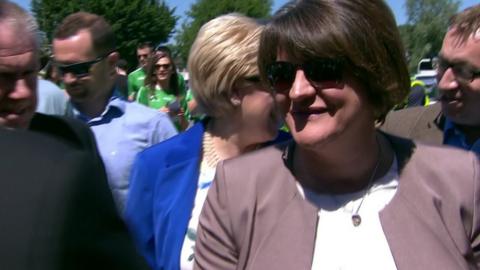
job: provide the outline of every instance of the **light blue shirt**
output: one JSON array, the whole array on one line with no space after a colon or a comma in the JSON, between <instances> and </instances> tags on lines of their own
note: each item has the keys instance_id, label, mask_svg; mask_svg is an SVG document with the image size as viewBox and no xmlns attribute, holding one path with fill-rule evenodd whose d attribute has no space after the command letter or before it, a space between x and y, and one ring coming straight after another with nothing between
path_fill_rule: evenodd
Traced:
<instances>
[{"instance_id":1,"label":"light blue shirt","mask_svg":"<svg viewBox=\"0 0 480 270\"><path fill-rule=\"evenodd\" d=\"M177 134L176 129L167 114L149 108L140 104L128 102L118 97L118 95L113 95L110 99L103 113L99 116L91 119L82 114L73 107L73 113L74 117L83 121L90 126L96 138L99 151L105 165L109 183L118 211L122 214L124 209L129 187L129 181L131 169L136 154L148 147L160 142Z\"/></svg>"},{"instance_id":2,"label":"light blue shirt","mask_svg":"<svg viewBox=\"0 0 480 270\"><path fill-rule=\"evenodd\" d=\"M64 91L52 82L39 78L38 77L37 96L38 98L36 111L42 113L52 115L64 115L66 111L67 97Z\"/></svg>"},{"instance_id":3,"label":"light blue shirt","mask_svg":"<svg viewBox=\"0 0 480 270\"><path fill-rule=\"evenodd\" d=\"M478 155L480 155L480 139L476 140L472 145L468 144L465 136L461 130L457 128L455 124L450 120L447 118L445 119L444 134L444 144L461 148L465 150L473 151L474 152Z\"/></svg>"}]
</instances>

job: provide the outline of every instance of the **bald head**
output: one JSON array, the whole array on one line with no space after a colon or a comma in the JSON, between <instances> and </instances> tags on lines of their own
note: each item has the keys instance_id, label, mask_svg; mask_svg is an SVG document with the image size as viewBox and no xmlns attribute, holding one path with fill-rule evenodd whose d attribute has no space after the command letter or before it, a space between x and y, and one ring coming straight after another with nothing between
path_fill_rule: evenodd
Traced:
<instances>
[{"instance_id":1,"label":"bald head","mask_svg":"<svg viewBox=\"0 0 480 270\"><path fill-rule=\"evenodd\" d=\"M2 34L2 39L7 38L10 40L15 40L16 43L26 44L28 47L32 47L37 50L39 48L38 35L38 27L35 20L32 15L27 12L16 4L6 0L0 0L0 24L2 27L2 33L5 29L12 30ZM0 56L5 53L6 49L10 55L14 47L11 47L12 44L0 44ZM15 39L9 37L10 33L14 35Z\"/></svg>"}]
</instances>

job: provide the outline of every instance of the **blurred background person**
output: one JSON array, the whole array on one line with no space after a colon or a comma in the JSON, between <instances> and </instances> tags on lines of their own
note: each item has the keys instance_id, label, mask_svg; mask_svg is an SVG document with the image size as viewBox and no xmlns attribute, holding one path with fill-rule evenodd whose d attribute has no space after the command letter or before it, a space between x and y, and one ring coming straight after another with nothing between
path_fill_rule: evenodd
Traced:
<instances>
[{"instance_id":1,"label":"blurred background person","mask_svg":"<svg viewBox=\"0 0 480 270\"><path fill-rule=\"evenodd\" d=\"M220 163L202 211L198 228L195 255L195 269L400 269L476 269L480 262L480 213L478 209L480 186L479 161L473 153L451 148L425 145L377 131L376 126L392 108L407 96L410 82L399 32L393 14L383 0L298 0L289 2L275 15L262 34L259 52L259 68L263 78L267 79L277 94L288 98L286 120L294 140L288 143L267 148Z\"/></svg>"},{"instance_id":2,"label":"blurred background person","mask_svg":"<svg viewBox=\"0 0 480 270\"><path fill-rule=\"evenodd\" d=\"M191 49L188 64L191 85L200 106L208 117L174 138L150 148L138 155L132 173L131 180L132 186L125 214L125 219L141 251L153 269L192 269L198 217L202 208L207 192L213 180L216 165L220 161L252 151L275 139L281 119L274 96L267 86L260 81L257 63L259 38L263 27L254 20L237 14L229 14L214 19L202 26Z\"/></svg>"},{"instance_id":3,"label":"blurred background person","mask_svg":"<svg viewBox=\"0 0 480 270\"><path fill-rule=\"evenodd\" d=\"M133 102L136 98L137 91L144 85L144 79L145 81L147 59L152 55L153 51L153 46L151 42L145 42L138 44L136 52L138 61L138 68L130 73L128 76L128 100Z\"/></svg>"},{"instance_id":4,"label":"blurred background person","mask_svg":"<svg viewBox=\"0 0 480 270\"><path fill-rule=\"evenodd\" d=\"M128 69L128 65L127 61L123 59L119 59L116 64L116 72L117 74L116 81L115 85L117 90L121 96L125 99L129 98L128 97L128 78L127 73Z\"/></svg>"},{"instance_id":5,"label":"blurred background person","mask_svg":"<svg viewBox=\"0 0 480 270\"><path fill-rule=\"evenodd\" d=\"M43 54L40 58L40 70L38 78L37 93L38 99L36 111L40 113L52 115L57 115L64 116L66 112L68 98L65 92L56 84L52 81L47 79L47 75L51 76L52 65L50 62L50 58L47 54Z\"/></svg>"},{"instance_id":6,"label":"blurred background person","mask_svg":"<svg viewBox=\"0 0 480 270\"><path fill-rule=\"evenodd\" d=\"M170 54L158 51L147 60L146 69L145 85L140 88L137 94L136 101L149 107L169 114L174 123L179 131L182 131L188 127L188 121L184 116L186 108L187 109L185 84L182 77L177 71L175 64Z\"/></svg>"},{"instance_id":7,"label":"blurred background person","mask_svg":"<svg viewBox=\"0 0 480 270\"><path fill-rule=\"evenodd\" d=\"M441 50L436 64L439 98L439 102L427 107L412 108L390 113L387 117L382 129L393 134L439 145L443 144L473 151L480 155L480 3L459 13L451 19L449 28L444 38Z\"/></svg>"}]
</instances>

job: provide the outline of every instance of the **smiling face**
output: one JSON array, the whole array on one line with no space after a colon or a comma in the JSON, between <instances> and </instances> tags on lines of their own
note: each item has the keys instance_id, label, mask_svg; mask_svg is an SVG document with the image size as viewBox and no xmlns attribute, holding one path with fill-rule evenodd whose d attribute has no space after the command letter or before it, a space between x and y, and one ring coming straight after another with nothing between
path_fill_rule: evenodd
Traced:
<instances>
[{"instance_id":1,"label":"smiling face","mask_svg":"<svg viewBox=\"0 0 480 270\"><path fill-rule=\"evenodd\" d=\"M170 59L166 56L164 56L159 59L155 65L156 74L157 80L158 82L162 82L168 85L171 75L172 77L173 71L173 67Z\"/></svg>"},{"instance_id":2,"label":"smiling face","mask_svg":"<svg viewBox=\"0 0 480 270\"><path fill-rule=\"evenodd\" d=\"M286 116L286 122L295 140L299 145L321 149L325 145L339 138L354 139L365 131L371 131L374 127L375 119L373 109L368 103L367 98L361 85L355 78L344 71L342 82L338 82L334 83L330 82L314 86L307 78L303 69L297 69L295 73L295 79L290 89L286 92L290 101L288 112ZM293 62L285 54L279 53L277 61Z\"/></svg>"},{"instance_id":3,"label":"smiling face","mask_svg":"<svg viewBox=\"0 0 480 270\"><path fill-rule=\"evenodd\" d=\"M36 46L31 34L25 32L21 33L9 24L5 22L0 22L0 52L0 126L15 128L27 128L36 110L37 94L36 95L38 63Z\"/></svg>"},{"instance_id":4,"label":"smiling face","mask_svg":"<svg viewBox=\"0 0 480 270\"><path fill-rule=\"evenodd\" d=\"M441 96L442 107L444 114L454 122L461 125L480 126L480 78L478 76L466 81L458 78L458 74L455 74L452 68L447 68L443 73L439 73L438 78L438 86ZM448 31L444 40L440 54L441 59L455 66L465 68L472 71L480 71L480 37L474 38L472 35L465 43L458 43L458 36L454 33L455 29Z\"/></svg>"}]
</instances>

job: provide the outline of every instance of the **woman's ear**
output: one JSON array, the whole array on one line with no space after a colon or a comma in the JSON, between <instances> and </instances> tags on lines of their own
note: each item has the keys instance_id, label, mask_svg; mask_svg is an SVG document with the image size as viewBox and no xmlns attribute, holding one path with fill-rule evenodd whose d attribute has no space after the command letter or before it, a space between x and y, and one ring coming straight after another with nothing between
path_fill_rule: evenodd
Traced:
<instances>
[{"instance_id":1,"label":"woman's ear","mask_svg":"<svg viewBox=\"0 0 480 270\"><path fill-rule=\"evenodd\" d=\"M236 107L241 105L242 100L243 96L240 89L236 87L235 86L232 90L232 96L230 98L230 102Z\"/></svg>"}]
</instances>

